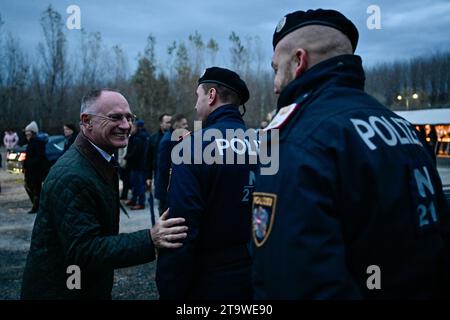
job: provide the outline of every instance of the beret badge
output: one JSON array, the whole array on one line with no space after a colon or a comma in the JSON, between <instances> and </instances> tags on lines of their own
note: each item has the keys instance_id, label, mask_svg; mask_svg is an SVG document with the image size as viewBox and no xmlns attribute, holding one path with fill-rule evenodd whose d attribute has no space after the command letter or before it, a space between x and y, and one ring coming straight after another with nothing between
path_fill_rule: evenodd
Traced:
<instances>
[{"instance_id":1,"label":"beret badge","mask_svg":"<svg viewBox=\"0 0 450 320\"><path fill-rule=\"evenodd\" d=\"M281 31L285 25L286 23L286 16L284 16L279 22L277 25L276 30L277 33Z\"/></svg>"}]
</instances>

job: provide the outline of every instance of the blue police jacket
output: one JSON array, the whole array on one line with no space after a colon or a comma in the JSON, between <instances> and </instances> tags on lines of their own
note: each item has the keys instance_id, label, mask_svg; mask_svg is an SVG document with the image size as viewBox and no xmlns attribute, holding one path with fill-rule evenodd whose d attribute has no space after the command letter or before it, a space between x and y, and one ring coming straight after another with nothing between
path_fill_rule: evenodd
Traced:
<instances>
[{"instance_id":1,"label":"blue police jacket","mask_svg":"<svg viewBox=\"0 0 450 320\"><path fill-rule=\"evenodd\" d=\"M412 125L388 109L364 92L364 74L360 56L342 55L324 61L314 66L289 84L280 95L278 103L278 123L268 125L279 129L279 169L276 175L258 175L252 205L253 224L254 262L252 274L256 299L432 298L449 292L449 210L442 191L442 186L433 158Z\"/></svg>"},{"instance_id":2,"label":"blue police jacket","mask_svg":"<svg viewBox=\"0 0 450 320\"><path fill-rule=\"evenodd\" d=\"M184 150L191 150L191 163L172 164L172 172L169 184L169 217L184 217L188 227L187 236L182 247L175 249L160 250L158 258L156 280L161 299L182 299L186 298L209 299L233 298L244 299L252 297L251 284L251 262L248 249L251 233L251 192L253 191L255 174L248 162L241 164L218 164L194 163L199 154L217 142L215 138L206 139L200 143L200 151L195 149L195 139L205 137L209 129L217 129L225 138L227 129L247 129L236 105L224 105L212 112L201 130L195 132L174 147L174 154L178 148L182 149L180 154L184 154ZM226 155L224 151L221 157L224 161Z\"/></svg>"}]
</instances>

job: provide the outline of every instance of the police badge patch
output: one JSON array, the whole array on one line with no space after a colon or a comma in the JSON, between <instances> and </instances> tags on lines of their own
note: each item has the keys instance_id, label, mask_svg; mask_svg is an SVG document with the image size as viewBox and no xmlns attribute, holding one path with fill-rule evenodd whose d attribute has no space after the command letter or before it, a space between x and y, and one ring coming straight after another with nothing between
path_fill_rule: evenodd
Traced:
<instances>
[{"instance_id":1,"label":"police badge patch","mask_svg":"<svg viewBox=\"0 0 450 320\"><path fill-rule=\"evenodd\" d=\"M274 220L276 204L277 196L276 194L258 192L254 192L253 195L252 218L253 220L253 236L254 242L257 247L261 247L267 240L270 234Z\"/></svg>"},{"instance_id":2,"label":"police badge patch","mask_svg":"<svg viewBox=\"0 0 450 320\"><path fill-rule=\"evenodd\" d=\"M266 131L274 129L278 129L282 127L285 123L287 123L290 118L299 107L300 105L296 103L281 108L269 124L263 131Z\"/></svg>"}]
</instances>

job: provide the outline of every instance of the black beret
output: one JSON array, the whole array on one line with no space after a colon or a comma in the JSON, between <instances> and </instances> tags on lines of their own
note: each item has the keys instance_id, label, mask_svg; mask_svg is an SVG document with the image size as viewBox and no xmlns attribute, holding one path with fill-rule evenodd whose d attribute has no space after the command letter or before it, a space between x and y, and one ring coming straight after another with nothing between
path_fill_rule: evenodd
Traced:
<instances>
[{"instance_id":1,"label":"black beret","mask_svg":"<svg viewBox=\"0 0 450 320\"><path fill-rule=\"evenodd\" d=\"M199 85L203 83L215 83L223 86L237 93L241 99L241 105L247 102L249 98L249 91L244 81L240 78L238 74L228 69L217 67L210 67L212 68L207 68L203 76L199 78L198 83Z\"/></svg>"},{"instance_id":2,"label":"black beret","mask_svg":"<svg viewBox=\"0 0 450 320\"><path fill-rule=\"evenodd\" d=\"M351 43L354 53L358 42L359 34L355 25L340 12L333 10L316 9L318 10L299 11L293 12L288 14L281 19L277 26L273 36L273 50L279 41L288 34L295 30L308 25L321 25L334 28L340 31L348 37Z\"/></svg>"}]
</instances>

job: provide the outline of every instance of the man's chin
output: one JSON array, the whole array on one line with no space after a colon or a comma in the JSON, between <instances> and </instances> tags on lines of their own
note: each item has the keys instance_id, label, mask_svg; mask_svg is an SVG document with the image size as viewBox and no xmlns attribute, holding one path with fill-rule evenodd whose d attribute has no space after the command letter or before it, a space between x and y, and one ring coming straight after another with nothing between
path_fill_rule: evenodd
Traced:
<instances>
[{"instance_id":1,"label":"man's chin","mask_svg":"<svg viewBox=\"0 0 450 320\"><path fill-rule=\"evenodd\" d=\"M114 144L115 148L123 148L127 146L128 144L128 138L123 138L125 139L115 139Z\"/></svg>"}]
</instances>

